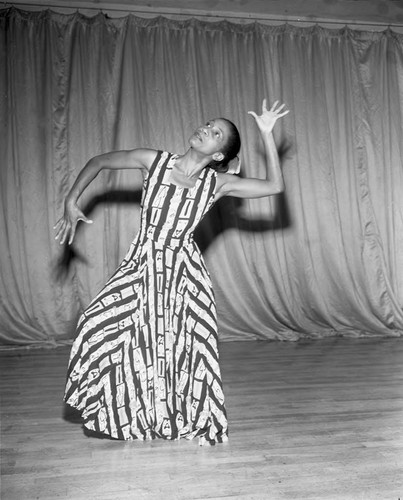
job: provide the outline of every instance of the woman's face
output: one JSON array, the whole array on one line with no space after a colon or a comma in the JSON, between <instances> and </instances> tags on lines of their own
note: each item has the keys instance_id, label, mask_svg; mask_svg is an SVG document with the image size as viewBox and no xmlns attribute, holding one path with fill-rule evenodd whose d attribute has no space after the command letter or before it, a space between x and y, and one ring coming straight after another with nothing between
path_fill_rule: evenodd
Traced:
<instances>
[{"instance_id":1,"label":"woman's face","mask_svg":"<svg viewBox=\"0 0 403 500\"><path fill-rule=\"evenodd\" d=\"M207 122L204 126L198 128L192 135L189 140L190 145L194 150L209 156L221 151L225 145L230 135L230 128L228 124L225 120L218 118Z\"/></svg>"}]
</instances>

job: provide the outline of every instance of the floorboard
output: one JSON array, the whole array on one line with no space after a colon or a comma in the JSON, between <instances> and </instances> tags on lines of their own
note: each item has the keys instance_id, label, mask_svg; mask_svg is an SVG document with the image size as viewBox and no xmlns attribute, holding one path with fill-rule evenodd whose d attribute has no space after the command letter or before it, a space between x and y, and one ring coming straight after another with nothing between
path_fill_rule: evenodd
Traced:
<instances>
[{"instance_id":1,"label":"floorboard","mask_svg":"<svg viewBox=\"0 0 403 500\"><path fill-rule=\"evenodd\" d=\"M199 499L314 500L403 500L403 339L332 339L290 342L229 342L220 344L221 362L230 428L230 442L221 445L199 447L196 441L179 441L123 442L91 437L84 434L77 416L62 405L62 395L69 349L65 347L49 350L21 350L0 352L1 424L1 498L5 500L51 500L60 499L83 500L195 500Z\"/></svg>"}]
</instances>

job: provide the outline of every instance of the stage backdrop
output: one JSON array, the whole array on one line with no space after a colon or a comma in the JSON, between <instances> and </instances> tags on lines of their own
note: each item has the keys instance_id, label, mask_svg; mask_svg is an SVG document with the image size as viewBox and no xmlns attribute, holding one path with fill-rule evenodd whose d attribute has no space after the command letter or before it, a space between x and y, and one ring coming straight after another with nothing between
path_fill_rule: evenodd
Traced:
<instances>
[{"instance_id":1,"label":"stage backdrop","mask_svg":"<svg viewBox=\"0 0 403 500\"><path fill-rule=\"evenodd\" d=\"M90 157L110 150L147 147L182 153L193 130L208 119L224 115L238 124L242 137L242 176L265 177L265 164L257 129L247 110L260 110L262 98L284 101L291 112L275 128L275 138L280 151L286 185L284 195L250 201L222 199L205 220L196 236L203 251L215 287L219 316L219 335L222 340L267 339L293 340L306 337L399 335L403 334L403 36L390 31L376 32L310 27L248 25L126 17L112 20L100 14L93 18L42 11L31 13L10 9L0 11L1 292L0 335L2 345L55 345L72 340L79 313L109 277L123 257L138 228L142 177L138 171L102 172L80 201L95 224L81 226L72 248L62 248L54 239L53 225L63 212L63 200L79 171Z\"/></svg>"}]
</instances>

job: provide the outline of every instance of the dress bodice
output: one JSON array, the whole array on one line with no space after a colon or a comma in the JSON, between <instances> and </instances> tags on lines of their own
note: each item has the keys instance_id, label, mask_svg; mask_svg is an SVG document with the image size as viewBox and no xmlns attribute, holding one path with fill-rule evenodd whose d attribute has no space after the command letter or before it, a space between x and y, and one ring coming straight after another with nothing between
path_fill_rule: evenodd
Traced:
<instances>
[{"instance_id":1,"label":"dress bodice","mask_svg":"<svg viewBox=\"0 0 403 500\"><path fill-rule=\"evenodd\" d=\"M171 182L171 174L173 166L178 156L167 152L158 152L157 156L145 181L142 205L141 227L140 231L145 237L162 242L184 242L192 237L195 228L214 203L216 180L216 171L206 168L202 171L194 186L190 188L181 187Z\"/></svg>"}]
</instances>

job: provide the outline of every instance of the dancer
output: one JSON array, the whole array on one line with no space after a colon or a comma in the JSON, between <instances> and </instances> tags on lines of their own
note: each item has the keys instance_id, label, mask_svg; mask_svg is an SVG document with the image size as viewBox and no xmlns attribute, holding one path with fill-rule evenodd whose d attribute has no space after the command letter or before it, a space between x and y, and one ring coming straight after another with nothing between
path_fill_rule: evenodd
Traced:
<instances>
[{"instance_id":1,"label":"dancer","mask_svg":"<svg viewBox=\"0 0 403 500\"><path fill-rule=\"evenodd\" d=\"M251 111L261 134L267 160L267 179L242 178L227 172L237 170L240 137L236 126L224 118L217 118L198 128L189 139L189 149L182 155L148 149L112 152L94 157L82 169L66 198L64 214L54 227L60 244L73 242L78 221L90 222L76 204L82 192L102 169L144 169L145 175L140 229L118 269L80 317L70 356L65 394L66 403L82 412L84 427L117 439L173 439L198 437L200 444L220 442L227 440L228 428L218 356L216 306L210 278L199 249L193 239L193 230L218 198L228 195L245 198L269 196L283 191L284 185L278 156L272 133L275 122L289 112L277 100L268 111L264 99L261 116Z\"/></svg>"}]
</instances>

